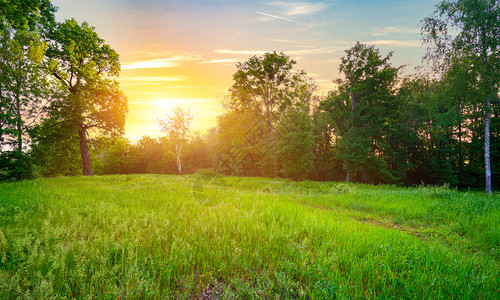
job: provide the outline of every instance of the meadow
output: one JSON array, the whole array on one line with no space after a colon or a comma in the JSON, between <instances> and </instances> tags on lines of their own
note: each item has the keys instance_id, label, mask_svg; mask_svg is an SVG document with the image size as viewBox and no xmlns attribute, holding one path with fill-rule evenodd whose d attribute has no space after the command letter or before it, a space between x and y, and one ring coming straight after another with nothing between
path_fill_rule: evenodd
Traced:
<instances>
[{"instance_id":1,"label":"meadow","mask_svg":"<svg viewBox=\"0 0 500 300\"><path fill-rule=\"evenodd\" d=\"M0 184L0 298L68 299L72 298L105 299L127 298L136 299L190 298L199 299L406 299L500 299L500 196L497 192L490 196L475 191L459 191L446 187L421 186L409 188L329 182L296 182L278 179L225 177L206 171L184 176L152 175L124 175L43 179Z\"/></svg>"}]
</instances>

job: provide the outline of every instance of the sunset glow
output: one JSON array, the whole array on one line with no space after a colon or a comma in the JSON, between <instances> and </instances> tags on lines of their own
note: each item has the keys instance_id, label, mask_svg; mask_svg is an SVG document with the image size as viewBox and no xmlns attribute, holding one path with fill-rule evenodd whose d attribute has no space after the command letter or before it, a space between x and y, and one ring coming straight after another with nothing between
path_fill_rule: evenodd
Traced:
<instances>
[{"instance_id":1,"label":"sunset glow","mask_svg":"<svg viewBox=\"0 0 500 300\"><path fill-rule=\"evenodd\" d=\"M296 69L303 70L318 83L318 94L325 94L334 88L333 80L338 77L338 65L345 51L357 41L375 45L383 52L395 51L392 61L396 65L408 65L408 71L421 64L420 59L425 50L420 41L419 23L422 17L432 12L434 1L342 1L244 1L175 1L171 0L151 1L113 0L98 1L57 0L52 2L60 8L56 15L59 20L74 17L78 22L87 21L106 42L120 54L122 70L119 80L121 87L130 102L125 134L133 142L143 136L158 136L162 134L157 121L177 106L189 109L193 116L191 129L203 133L216 125L216 117L223 112L221 101L228 92L238 62L245 62L249 57L273 51L283 52L298 62Z\"/></svg>"}]
</instances>

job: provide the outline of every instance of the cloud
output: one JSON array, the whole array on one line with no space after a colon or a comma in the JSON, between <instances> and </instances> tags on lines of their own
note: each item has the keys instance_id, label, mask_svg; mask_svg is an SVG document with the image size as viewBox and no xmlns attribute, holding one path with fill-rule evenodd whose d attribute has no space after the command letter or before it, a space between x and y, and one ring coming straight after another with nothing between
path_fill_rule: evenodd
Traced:
<instances>
[{"instance_id":1,"label":"cloud","mask_svg":"<svg viewBox=\"0 0 500 300\"><path fill-rule=\"evenodd\" d=\"M267 13L256 11L256 13L267 17L273 18L290 22L298 24L302 24L301 23L294 20L278 16L269 14Z\"/></svg>"},{"instance_id":2,"label":"cloud","mask_svg":"<svg viewBox=\"0 0 500 300\"><path fill-rule=\"evenodd\" d=\"M390 27L386 27L382 28L378 27L372 28L373 32L369 33L370 35L375 36L383 36L385 35L397 33L410 34L420 33L420 29L415 29L403 27L396 27L388 26Z\"/></svg>"},{"instance_id":3,"label":"cloud","mask_svg":"<svg viewBox=\"0 0 500 300\"><path fill-rule=\"evenodd\" d=\"M138 61L130 63L126 63L122 64L122 70L140 69L157 68L169 68L178 66L181 62L188 61L193 61L200 60L202 56L198 55L191 54L189 55L180 55L167 58L154 59L148 60Z\"/></svg>"},{"instance_id":4,"label":"cloud","mask_svg":"<svg viewBox=\"0 0 500 300\"><path fill-rule=\"evenodd\" d=\"M313 48L293 50L284 51L280 51L276 50L276 52L282 52L288 55L304 55L327 54L332 54L344 48L340 49L329 47L325 47L323 48ZM273 52L268 50L242 50L220 49L216 49L214 52L221 54L245 55L261 55L267 52Z\"/></svg>"},{"instance_id":5,"label":"cloud","mask_svg":"<svg viewBox=\"0 0 500 300\"><path fill-rule=\"evenodd\" d=\"M305 2L297 2L293 1L291 2L278 1L274 2L270 2L266 5L276 6L284 10L287 16L310 15L317 13L324 10L332 4L320 2L313 3Z\"/></svg>"},{"instance_id":6,"label":"cloud","mask_svg":"<svg viewBox=\"0 0 500 300\"><path fill-rule=\"evenodd\" d=\"M330 59L319 60L313 63L317 65L333 64L337 64L341 62L341 59L339 58L332 58Z\"/></svg>"},{"instance_id":7,"label":"cloud","mask_svg":"<svg viewBox=\"0 0 500 300\"><path fill-rule=\"evenodd\" d=\"M246 55L261 55L270 51L264 50L240 50L222 49L217 49L213 51L216 53L223 54L227 54Z\"/></svg>"},{"instance_id":8,"label":"cloud","mask_svg":"<svg viewBox=\"0 0 500 300\"><path fill-rule=\"evenodd\" d=\"M268 38L264 38L264 40L274 42L284 43L297 44L303 44L304 42L305 41L292 40L282 39Z\"/></svg>"},{"instance_id":9,"label":"cloud","mask_svg":"<svg viewBox=\"0 0 500 300\"><path fill-rule=\"evenodd\" d=\"M213 60L209 60L200 62L200 64L207 64L224 63L235 63L238 61L235 59L211 59Z\"/></svg>"},{"instance_id":10,"label":"cloud","mask_svg":"<svg viewBox=\"0 0 500 300\"><path fill-rule=\"evenodd\" d=\"M179 81L183 80L187 78L186 76L177 76L173 77L167 76L158 77L152 76L134 76L132 77L122 77L121 80L123 81L144 82L172 82Z\"/></svg>"},{"instance_id":11,"label":"cloud","mask_svg":"<svg viewBox=\"0 0 500 300\"><path fill-rule=\"evenodd\" d=\"M145 61L133 62L135 63L122 64L122 70L138 69L157 68L168 68L177 66L179 63L175 61L173 61L169 59L157 59L153 60Z\"/></svg>"},{"instance_id":12,"label":"cloud","mask_svg":"<svg viewBox=\"0 0 500 300\"><path fill-rule=\"evenodd\" d=\"M373 44L377 46L380 45L387 45L401 47L421 47L422 45L420 40L378 40L374 41L365 42L368 44Z\"/></svg>"},{"instance_id":13,"label":"cloud","mask_svg":"<svg viewBox=\"0 0 500 300\"><path fill-rule=\"evenodd\" d=\"M286 50L286 54L293 55L306 55L325 54L332 54L338 51L337 49L328 47L323 47L325 48L304 49L295 50L287 51Z\"/></svg>"}]
</instances>

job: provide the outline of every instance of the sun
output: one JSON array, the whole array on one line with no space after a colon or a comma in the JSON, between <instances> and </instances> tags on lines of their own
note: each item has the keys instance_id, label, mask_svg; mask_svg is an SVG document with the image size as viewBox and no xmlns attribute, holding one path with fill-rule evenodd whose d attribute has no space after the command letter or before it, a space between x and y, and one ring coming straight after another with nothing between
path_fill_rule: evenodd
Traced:
<instances>
[{"instance_id":1,"label":"sun","mask_svg":"<svg viewBox=\"0 0 500 300\"><path fill-rule=\"evenodd\" d=\"M207 132L212 128L216 126L216 122L217 116L223 112L222 107L220 103L220 99L202 98L160 98L151 100L143 99L139 99L129 103L129 112L125 129L125 136L133 142L139 140L142 136L157 137L165 135L160 129L158 120L163 119L177 107L179 107L189 111L193 117L190 128L191 132L198 132L202 134Z\"/></svg>"}]
</instances>

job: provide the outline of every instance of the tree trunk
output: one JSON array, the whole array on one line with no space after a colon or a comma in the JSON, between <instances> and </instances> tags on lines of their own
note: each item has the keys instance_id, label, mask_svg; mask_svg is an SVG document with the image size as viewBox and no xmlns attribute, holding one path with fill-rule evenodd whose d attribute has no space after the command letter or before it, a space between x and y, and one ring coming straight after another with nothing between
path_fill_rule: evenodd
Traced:
<instances>
[{"instance_id":1,"label":"tree trunk","mask_svg":"<svg viewBox=\"0 0 500 300\"><path fill-rule=\"evenodd\" d=\"M272 174L273 178L276 177L277 177L277 163L274 139L273 121L272 110L270 112L270 120L269 124L270 130L271 143L272 159Z\"/></svg>"},{"instance_id":2,"label":"tree trunk","mask_svg":"<svg viewBox=\"0 0 500 300\"><path fill-rule=\"evenodd\" d=\"M25 166L24 165L24 159L22 150L23 146L22 135L22 120L21 109L20 88L20 84L19 80L17 80L15 96L16 112L16 118L17 140L17 162L16 162L18 170L17 172L17 179L22 181Z\"/></svg>"},{"instance_id":3,"label":"tree trunk","mask_svg":"<svg viewBox=\"0 0 500 300\"><path fill-rule=\"evenodd\" d=\"M485 160L485 190L486 194L491 194L492 192L491 172L490 155L490 113L489 86L490 86L488 73L489 67L488 61L487 48L485 44L486 38L486 34L484 29L482 33L483 48L481 57L484 65L484 74L482 80L485 85L485 133L484 132L485 138L484 156Z\"/></svg>"},{"instance_id":4,"label":"tree trunk","mask_svg":"<svg viewBox=\"0 0 500 300\"><path fill-rule=\"evenodd\" d=\"M484 148L485 166L485 190L486 194L492 194L492 185L490 157L490 103L488 98L486 98L485 103L485 144Z\"/></svg>"},{"instance_id":5,"label":"tree trunk","mask_svg":"<svg viewBox=\"0 0 500 300\"><path fill-rule=\"evenodd\" d=\"M459 136L458 134L459 140L459 154L458 152L459 158L459 171L461 175L463 170L463 165L462 146L462 111L461 100L459 97L459 122L458 126Z\"/></svg>"},{"instance_id":6,"label":"tree trunk","mask_svg":"<svg viewBox=\"0 0 500 300\"><path fill-rule=\"evenodd\" d=\"M3 140L3 124L4 126L3 120L0 119L0 152L1 150L1 143ZM1 86L0 84L0 117L2 114L3 102L3 98Z\"/></svg>"},{"instance_id":7,"label":"tree trunk","mask_svg":"<svg viewBox=\"0 0 500 300\"><path fill-rule=\"evenodd\" d=\"M21 157L23 144L22 141L22 123L21 108L20 97L19 88L16 92L16 116L17 136L17 150L20 156L18 157Z\"/></svg>"},{"instance_id":8,"label":"tree trunk","mask_svg":"<svg viewBox=\"0 0 500 300\"><path fill-rule=\"evenodd\" d=\"M351 126L354 120L354 110L356 105L356 101L354 93L352 90L352 89L354 86L354 80L352 79L349 80L350 84L349 88L351 89L350 93L351 101L351 109L350 118Z\"/></svg>"},{"instance_id":9,"label":"tree trunk","mask_svg":"<svg viewBox=\"0 0 500 300\"><path fill-rule=\"evenodd\" d=\"M351 100L351 110L349 120L349 126L350 130L354 130L354 111L356 104L356 100L353 92L351 90L350 94ZM347 171L346 178L346 182L350 182L351 178L351 171L349 168ZM354 84L353 80L350 80L350 88L352 88Z\"/></svg>"},{"instance_id":10,"label":"tree trunk","mask_svg":"<svg viewBox=\"0 0 500 300\"><path fill-rule=\"evenodd\" d=\"M268 117L268 126L270 142L271 152L271 167L272 169L270 174L273 178L277 177L276 158L274 143L273 119L272 114L272 110L273 108L268 104L266 104L266 113ZM268 102L270 101L265 101Z\"/></svg>"},{"instance_id":11,"label":"tree trunk","mask_svg":"<svg viewBox=\"0 0 500 300\"><path fill-rule=\"evenodd\" d=\"M181 159L182 143L180 145L176 144L177 159L177 163L178 171L179 175L182 175L182 168Z\"/></svg>"},{"instance_id":12,"label":"tree trunk","mask_svg":"<svg viewBox=\"0 0 500 300\"><path fill-rule=\"evenodd\" d=\"M90 155L90 154L87 141L86 130L83 126L84 125L80 125L79 134L80 149L81 153L82 165L82 172L84 176L93 176L92 169Z\"/></svg>"}]
</instances>

